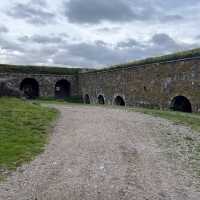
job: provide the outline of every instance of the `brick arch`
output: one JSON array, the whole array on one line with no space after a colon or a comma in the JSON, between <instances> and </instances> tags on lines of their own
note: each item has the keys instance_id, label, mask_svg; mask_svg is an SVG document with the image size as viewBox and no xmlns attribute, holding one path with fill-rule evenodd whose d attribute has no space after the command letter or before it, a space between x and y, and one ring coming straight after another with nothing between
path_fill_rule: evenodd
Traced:
<instances>
[{"instance_id":1,"label":"brick arch","mask_svg":"<svg viewBox=\"0 0 200 200\"><path fill-rule=\"evenodd\" d=\"M104 95L100 94L99 94L97 98L98 104L104 105L105 103L105 99Z\"/></svg>"},{"instance_id":2,"label":"brick arch","mask_svg":"<svg viewBox=\"0 0 200 200\"><path fill-rule=\"evenodd\" d=\"M178 95L174 97L171 101L170 105L170 109L175 110L173 111L178 111L191 113L192 111L192 104L189 98L185 96L181 95Z\"/></svg>"},{"instance_id":3,"label":"brick arch","mask_svg":"<svg viewBox=\"0 0 200 200\"><path fill-rule=\"evenodd\" d=\"M38 81L34 78L24 78L20 83L20 89L25 97L29 99L34 99L39 97L40 89Z\"/></svg>"},{"instance_id":4,"label":"brick arch","mask_svg":"<svg viewBox=\"0 0 200 200\"><path fill-rule=\"evenodd\" d=\"M89 94L86 93L83 97L84 103L87 104L91 104L91 99L89 95Z\"/></svg>"},{"instance_id":5,"label":"brick arch","mask_svg":"<svg viewBox=\"0 0 200 200\"><path fill-rule=\"evenodd\" d=\"M121 94L118 94L114 95L113 101L113 105L124 106L126 106L125 96Z\"/></svg>"},{"instance_id":6,"label":"brick arch","mask_svg":"<svg viewBox=\"0 0 200 200\"><path fill-rule=\"evenodd\" d=\"M55 84L55 97L59 99L63 99L71 96L71 84L68 80L64 79L59 79L61 80L57 80Z\"/></svg>"}]
</instances>

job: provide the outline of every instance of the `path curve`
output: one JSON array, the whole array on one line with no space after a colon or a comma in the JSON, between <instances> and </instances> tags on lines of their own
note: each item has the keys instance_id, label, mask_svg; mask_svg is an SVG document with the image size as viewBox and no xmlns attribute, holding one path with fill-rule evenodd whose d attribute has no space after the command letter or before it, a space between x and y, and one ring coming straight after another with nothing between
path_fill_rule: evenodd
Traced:
<instances>
[{"instance_id":1,"label":"path curve","mask_svg":"<svg viewBox=\"0 0 200 200\"><path fill-rule=\"evenodd\" d=\"M54 106L61 111L60 119L56 126L50 142L44 153L39 156L31 163L20 168L8 178L8 181L0 185L0 200L200 200L200 194L194 186L192 177L189 174L178 171L180 166L164 156L162 147L156 141L157 132L164 131L182 131L173 125L168 121L138 113L130 112L123 110L89 106Z\"/></svg>"}]
</instances>

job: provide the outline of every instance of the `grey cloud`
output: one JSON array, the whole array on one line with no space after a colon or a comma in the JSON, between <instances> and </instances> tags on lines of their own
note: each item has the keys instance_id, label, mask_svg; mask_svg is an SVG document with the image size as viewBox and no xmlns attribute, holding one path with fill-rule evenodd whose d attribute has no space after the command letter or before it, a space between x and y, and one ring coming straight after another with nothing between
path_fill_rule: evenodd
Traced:
<instances>
[{"instance_id":1,"label":"grey cloud","mask_svg":"<svg viewBox=\"0 0 200 200\"><path fill-rule=\"evenodd\" d=\"M155 2L155 4L160 6L161 7L165 8L166 9L170 9L168 8L173 9L180 8L184 7L193 6L195 5L196 7L199 3L199 1L197 0L191 0L187 1L179 0L168 0L164 1L158 0L153 1Z\"/></svg>"},{"instance_id":2,"label":"grey cloud","mask_svg":"<svg viewBox=\"0 0 200 200\"><path fill-rule=\"evenodd\" d=\"M128 22L136 20L143 21L155 20L160 21L173 21L182 20L183 18L181 15L175 14L172 15L167 13L162 6L162 4L158 4L161 6L156 6L152 1L146 0L136 0L132 1L128 0L100 0L102 1L96 0L70 0L65 3L65 14L69 21L73 23L88 24L97 24L103 21L122 22Z\"/></svg>"},{"instance_id":3,"label":"grey cloud","mask_svg":"<svg viewBox=\"0 0 200 200\"><path fill-rule=\"evenodd\" d=\"M157 52L161 54L169 53L178 51L182 51L194 48L196 48L200 45L196 43L191 44L178 41L180 42L178 42L172 38L168 35L163 33L160 34L155 34L149 42L149 43L153 43L153 46L151 47L153 52Z\"/></svg>"},{"instance_id":4,"label":"grey cloud","mask_svg":"<svg viewBox=\"0 0 200 200\"><path fill-rule=\"evenodd\" d=\"M8 33L9 31L7 27L3 25L0 25L0 33Z\"/></svg>"},{"instance_id":5,"label":"grey cloud","mask_svg":"<svg viewBox=\"0 0 200 200\"><path fill-rule=\"evenodd\" d=\"M134 39L127 39L126 41L122 41L117 44L117 48L131 48L140 46L144 46L142 44Z\"/></svg>"},{"instance_id":6,"label":"grey cloud","mask_svg":"<svg viewBox=\"0 0 200 200\"><path fill-rule=\"evenodd\" d=\"M73 66L92 68L95 66L99 65L99 63L94 60L90 60L90 61L86 58L82 57L69 55L67 50L65 51L63 51L58 53L53 56L53 59L54 63L59 64L57 65Z\"/></svg>"},{"instance_id":7,"label":"grey cloud","mask_svg":"<svg viewBox=\"0 0 200 200\"><path fill-rule=\"evenodd\" d=\"M81 44L77 44L69 46L68 45L68 50L70 54L75 56L78 57L86 58L87 60L96 61L99 63L108 63L113 60L118 60L118 53L113 50L112 50L107 47L100 45L95 44L79 43Z\"/></svg>"},{"instance_id":8,"label":"grey cloud","mask_svg":"<svg viewBox=\"0 0 200 200\"><path fill-rule=\"evenodd\" d=\"M50 36L38 35L34 35L30 37L28 36L24 36L19 38L19 41L24 42L31 42L43 44L57 44L63 42L63 38L60 36Z\"/></svg>"},{"instance_id":9,"label":"grey cloud","mask_svg":"<svg viewBox=\"0 0 200 200\"><path fill-rule=\"evenodd\" d=\"M45 47L43 48L32 48L28 49L27 47L26 51L21 52L21 54L16 55L11 52L13 51L9 51L7 54L10 60L10 63L15 64L36 64L40 63L47 64L49 63L49 59L51 59L53 55L57 52L57 49L53 48L54 47L50 48Z\"/></svg>"},{"instance_id":10,"label":"grey cloud","mask_svg":"<svg viewBox=\"0 0 200 200\"><path fill-rule=\"evenodd\" d=\"M62 46L62 50L55 54L53 58L54 62L58 64L81 66L89 67L100 66L113 63L113 61L119 62L121 56L119 52L114 50L109 47L107 43L105 43L102 41L96 41L93 43L87 43L69 44Z\"/></svg>"},{"instance_id":11,"label":"grey cloud","mask_svg":"<svg viewBox=\"0 0 200 200\"><path fill-rule=\"evenodd\" d=\"M57 51L57 49L48 47L44 47L42 48L35 48L31 49L24 54L24 56L23 56L26 61L26 63L48 63L48 60L52 58L52 57Z\"/></svg>"},{"instance_id":12,"label":"grey cloud","mask_svg":"<svg viewBox=\"0 0 200 200\"><path fill-rule=\"evenodd\" d=\"M21 42L28 42L29 41L29 37L27 36L22 36L17 39Z\"/></svg>"},{"instance_id":13,"label":"grey cloud","mask_svg":"<svg viewBox=\"0 0 200 200\"><path fill-rule=\"evenodd\" d=\"M169 36L169 35L162 33L160 34L156 34L153 36L151 41L157 46L165 46L163 47L170 49L168 48L172 48L177 47L177 45L176 41Z\"/></svg>"},{"instance_id":14,"label":"grey cloud","mask_svg":"<svg viewBox=\"0 0 200 200\"><path fill-rule=\"evenodd\" d=\"M70 0L69 2L65 2L65 6L66 10L65 13L68 18L70 22L81 23L89 23L93 24L95 23L99 23L104 20L125 22L130 21L134 18L137 17L133 12L128 2L129 1L116 0L112 1L104 0L98 1L100 0Z\"/></svg>"},{"instance_id":15,"label":"grey cloud","mask_svg":"<svg viewBox=\"0 0 200 200\"><path fill-rule=\"evenodd\" d=\"M0 48L5 50L12 51L16 51L23 52L24 50L24 48L19 44L13 41L11 41L7 39L0 37Z\"/></svg>"},{"instance_id":16,"label":"grey cloud","mask_svg":"<svg viewBox=\"0 0 200 200\"><path fill-rule=\"evenodd\" d=\"M143 55L147 55L145 57L160 55L168 54L169 53L173 53L179 51L189 50L190 49L195 48L199 45L195 44L193 44L185 43L181 41L177 41L171 37L167 34L163 33L158 33L160 34L155 34L149 42L148 40L149 45L145 50L146 54Z\"/></svg>"},{"instance_id":17,"label":"grey cloud","mask_svg":"<svg viewBox=\"0 0 200 200\"><path fill-rule=\"evenodd\" d=\"M166 22L174 22L184 20L184 17L180 15L166 15L162 17L161 16L161 21Z\"/></svg>"},{"instance_id":18,"label":"grey cloud","mask_svg":"<svg viewBox=\"0 0 200 200\"><path fill-rule=\"evenodd\" d=\"M200 40L200 35L197 35L195 38L195 39Z\"/></svg>"},{"instance_id":19,"label":"grey cloud","mask_svg":"<svg viewBox=\"0 0 200 200\"><path fill-rule=\"evenodd\" d=\"M32 5L36 5L43 6L47 7L47 3L46 0L34 0L30 3L32 3Z\"/></svg>"},{"instance_id":20,"label":"grey cloud","mask_svg":"<svg viewBox=\"0 0 200 200\"><path fill-rule=\"evenodd\" d=\"M175 52L178 50L185 50L194 47L194 45L187 44L178 42L165 33L159 33L161 34L156 34L149 40L143 42L131 39L125 41L121 41L117 46L113 47L111 45L100 40L95 41L92 43L85 43L87 42L73 44L69 43L58 43L54 44L44 43L42 47L34 47L34 44L25 50L21 49L18 43L11 43L5 40L0 40L0 47L5 49L11 51L18 49L23 54L17 55L12 59L16 62L21 64L23 62L24 64L47 63L51 60L54 64L69 65L90 67L99 66L103 66L122 63L132 60L145 58L146 57L160 55L168 53Z\"/></svg>"},{"instance_id":21,"label":"grey cloud","mask_svg":"<svg viewBox=\"0 0 200 200\"><path fill-rule=\"evenodd\" d=\"M107 27L103 27L105 28L101 28L95 29L100 32L104 32L109 33L110 32L111 33L115 32L115 33L120 31L121 27L113 27L111 28Z\"/></svg>"},{"instance_id":22,"label":"grey cloud","mask_svg":"<svg viewBox=\"0 0 200 200\"><path fill-rule=\"evenodd\" d=\"M105 41L100 40L96 40L98 41L95 41L95 44L98 46L106 46L110 44L103 42Z\"/></svg>"},{"instance_id":23,"label":"grey cloud","mask_svg":"<svg viewBox=\"0 0 200 200\"><path fill-rule=\"evenodd\" d=\"M141 59L146 57L160 55L175 52L179 50L184 50L189 49L194 47L194 44L190 44L180 43L177 42L172 38L168 35L163 33L164 34L157 34L152 37L152 39L143 43L132 39L122 42L115 47L117 48L111 48L108 44L101 42L96 42L92 44L84 43L75 44L66 46L66 51L64 55L62 60L61 58L62 56L58 54L60 59L65 63L69 62L69 57L71 62L74 57L73 62L77 64L75 65L86 64L90 66L90 64L99 65L108 65L122 63L132 60L137 59ZM121 48L122 46L127 48Z\"/></svg>"},{"instance_id":24,"label":"grey cloud","mask_svg":"<svg viewBox=\"0 0 200 200\"><path fill-rule=\"evenodd\" d=\"M42 4L40 5L41 4L32 3L32 1L30 1L30 2L26 4L20 3L15 4L13 8L7 12L8 15L15 18L22 19L26 20L28 23L40 25L44 25L55 22L55 15L47 10Z\"/></svg>"}]
</instances>

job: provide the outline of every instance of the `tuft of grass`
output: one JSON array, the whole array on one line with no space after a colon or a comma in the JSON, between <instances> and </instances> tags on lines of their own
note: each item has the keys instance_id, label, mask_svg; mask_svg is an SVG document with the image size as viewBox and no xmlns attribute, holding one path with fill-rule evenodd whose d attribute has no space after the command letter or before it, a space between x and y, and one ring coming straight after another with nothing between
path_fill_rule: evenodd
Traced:
<instances>
[{"instance_id":1,"label":"tuft of grass","mask_svg":"<svg viewBox=\"0 0 200 200\"><path fill-rule=\"evenodd\" d=\"M31 161L34 157L43 151L46 144L48 140L48 131L51 126L53 121L57 118L58 112L54 109L40 106L39 104L35 104L21 100L13 98L0 98L0 180L5 178L5 172L9 171L14 170L23 163Z\"/></svg>"}]
</instances>

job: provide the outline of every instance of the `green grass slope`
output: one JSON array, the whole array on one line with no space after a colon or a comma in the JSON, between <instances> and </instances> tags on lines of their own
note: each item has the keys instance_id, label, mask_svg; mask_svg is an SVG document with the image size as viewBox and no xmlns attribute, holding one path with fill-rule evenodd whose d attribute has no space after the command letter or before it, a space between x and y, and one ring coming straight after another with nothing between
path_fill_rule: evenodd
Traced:
<instances>
[{"instance_id":1,"label":"green grass slope","mask_svg":"<svg viewBox=\"0 0 200 200\"><path fill-rule=\"evenodd\" d=\"M0 180L8 172L15 169L23 163L26 162L31 161L35 156L43 151L44 147L48 140L48 132L49 128L57 115L57 111L53 109L42 107L36 104L32 104L28 102L17 99L11 98L0 98Z\"/></svg>"}]
</instances>

